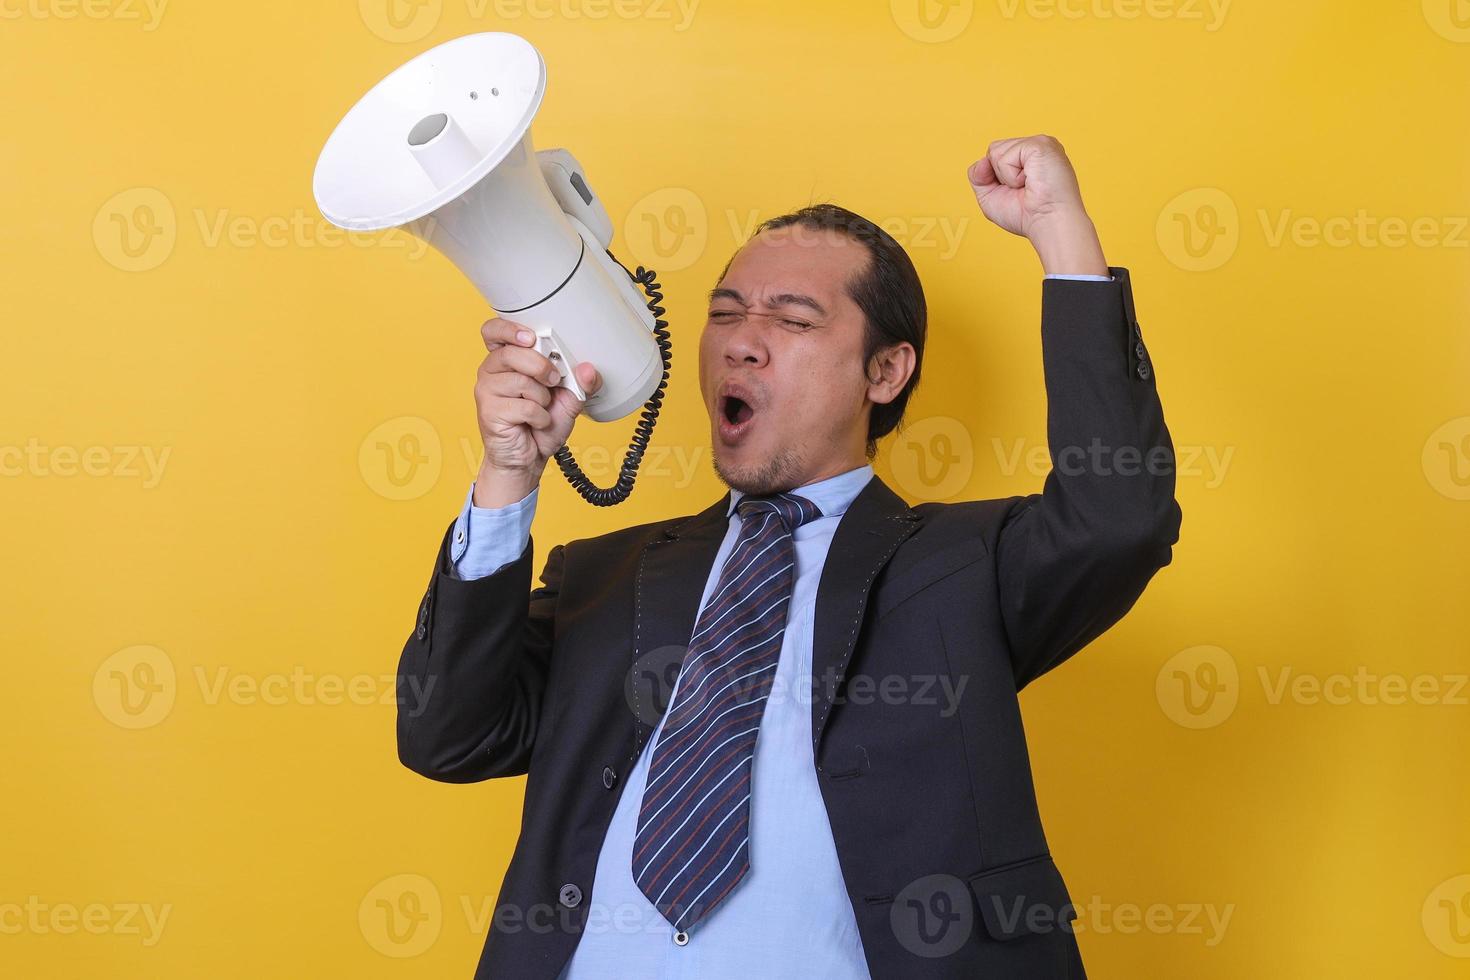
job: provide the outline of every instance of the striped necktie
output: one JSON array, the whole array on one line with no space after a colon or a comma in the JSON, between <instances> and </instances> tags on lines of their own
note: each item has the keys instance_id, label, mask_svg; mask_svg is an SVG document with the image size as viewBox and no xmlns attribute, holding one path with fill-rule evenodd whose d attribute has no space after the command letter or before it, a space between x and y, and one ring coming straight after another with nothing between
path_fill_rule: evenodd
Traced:
<instances>
[{"instance_id":1,"label":"striped necktie","mask_svg":"<svg viewBox=\"0 0 1470 980\"><path fill-rule=\"evenodd\" d=\"M633 877L640 889L678 933L676 941L687 942L687 929L705 916L735 887L749 868L748 839L752 760L760 723L777 668L794 576L793 529L822 515L813 502L788 492L765 497L744 496L737 507L742 523L737 542L722 569L716 588L700 613L660 735L654 747L638 820L632 856Z\"/></svg>"}]
</instances>

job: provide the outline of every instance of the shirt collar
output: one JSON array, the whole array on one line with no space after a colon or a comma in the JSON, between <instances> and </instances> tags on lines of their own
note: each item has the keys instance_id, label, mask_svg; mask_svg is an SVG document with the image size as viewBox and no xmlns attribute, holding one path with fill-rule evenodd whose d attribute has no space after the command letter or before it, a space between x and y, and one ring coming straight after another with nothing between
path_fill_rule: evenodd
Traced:
<instances>
[{"instance_id":1,"label":"shirt collar","mask_svg":"<svg viewBox=\"0 0 1470 980\"><path fill-rule=\"evenodd\" d=\"M834 517L843 514L874 474L871 464L865 464L840 474L789 491L809 500L819 508L823 517ZM740 500L746 494L731 487L727 515L733 514Z\"/></svg>"}]
</instances>

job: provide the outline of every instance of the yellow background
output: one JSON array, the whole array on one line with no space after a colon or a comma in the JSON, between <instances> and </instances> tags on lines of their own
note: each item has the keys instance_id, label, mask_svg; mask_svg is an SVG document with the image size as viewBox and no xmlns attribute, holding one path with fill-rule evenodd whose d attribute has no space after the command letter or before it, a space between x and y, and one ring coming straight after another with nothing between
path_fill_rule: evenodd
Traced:
<instances>
[{"instance_id":1,"label":"yellow background","mask_svg":"<svg viewBox=\"0 0 1470 980\"><path fill-rule=\"evenodd\" d=\"M448 262L399 236L350 243L319 219L310 192L315 155L341 114L378 78L429 45L475 30L512 30L539 46L551 73L536 144L573 149L615 218L619 256L660 268L675 340L675 377L647 471L628 505L592 510L549 472L535 529L538 566L552 543L703 508L718 495L693 366L705 291L754 219L827 199L882 220L911 248L931 301L930 350L906 435L885 445L877 470L911 502L1006 495L1038 489L1045 427L1038 331L1040 271L1027 245L984 223L963 174L992 138L1048 131L1068 147L1111 263L1128 267L1181 464L1182 537L1174 559L1123 623L1023 697L1048 838L1082 912L1080 943L1093 977L1454 977L1470 968L1470 797L1466 777L1470 498L1470 189L1470 6L1462 0L1358 4L1099 0L827 2L673 0L461 0L216 3L173 0L156 16L138 0L0 0L2 384L0 391L6 662L0 721L8 751L0 845L0 974L19 977L468 977L518 828L521 781L443 787L397 765L388 684L444 526L459 507L477 461L471 389L486 309ZM571 443L585 453L621 450L631 424L580 422Z\"/></svg>"}]
</instances>

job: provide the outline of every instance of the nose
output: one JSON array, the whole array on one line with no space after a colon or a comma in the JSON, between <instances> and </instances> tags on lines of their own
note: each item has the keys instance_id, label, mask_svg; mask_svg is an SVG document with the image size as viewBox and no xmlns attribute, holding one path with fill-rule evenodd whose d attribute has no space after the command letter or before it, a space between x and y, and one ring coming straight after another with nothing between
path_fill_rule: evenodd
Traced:
<instances>
[{"instance_id":1,"label":"nose","mask_svg":"<svg viewBox=\"0 0 1470 980\"><path fill-rule=\"evenodd\" d=\"M764 340L759 317L746 317L743 323L728 331L724 339L723 356L728 366L742 365L748 367L757 368L764 365L768 359L768 352Z\"/></svg>"}]
</instances>

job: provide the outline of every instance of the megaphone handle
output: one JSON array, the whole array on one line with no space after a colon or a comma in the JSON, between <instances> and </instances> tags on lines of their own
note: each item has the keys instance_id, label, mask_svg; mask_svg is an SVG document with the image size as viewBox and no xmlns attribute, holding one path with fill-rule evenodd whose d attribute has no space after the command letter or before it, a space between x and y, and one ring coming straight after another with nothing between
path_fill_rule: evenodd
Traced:
<instances>
[{"instance_id":1,"label":"megaphone handle","mask_svg":"<svg viewBox=\"0 0 1470 980\"><path fill-rule=\"evenodd\" d=\"M550 327L536 330L536 350L552 361L561 377L557 387L566 387L580 400L586 402L587 396L576 378L574 370L575 366L568 355L566 347Z\"/></svg>"}]
</instances>

